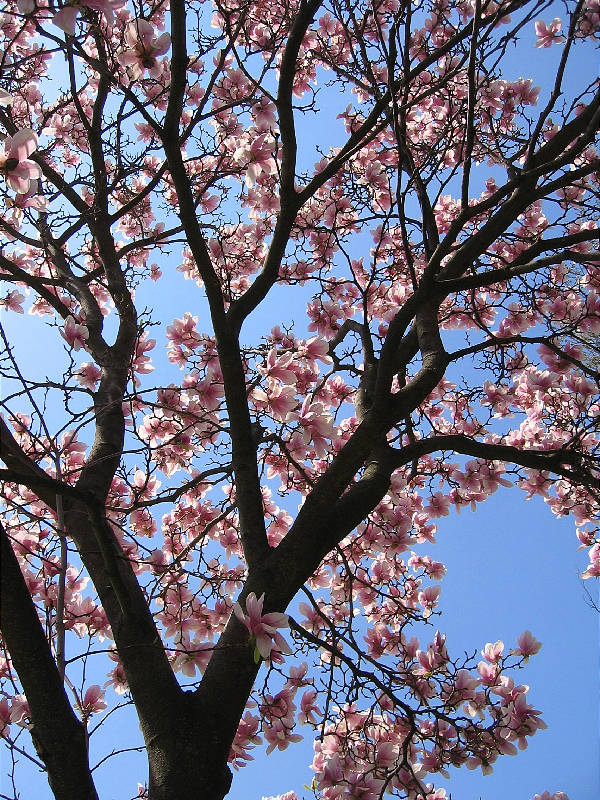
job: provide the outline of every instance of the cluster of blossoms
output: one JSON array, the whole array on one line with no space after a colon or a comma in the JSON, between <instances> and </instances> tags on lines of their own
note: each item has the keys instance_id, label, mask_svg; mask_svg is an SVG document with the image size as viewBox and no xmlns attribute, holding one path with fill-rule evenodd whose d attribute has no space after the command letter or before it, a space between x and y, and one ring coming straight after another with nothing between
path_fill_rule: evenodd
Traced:
<instances>
[{"instance_id":1,"label":"cluster of blossoms","mask_svg":"<svg viewBox=\"0 0 600 800\"><path fill-rule=\"evenodd\" d=\"M23 129L11 136L6 138L2 144L3 150L0 154L0 173L4 174L8 186L19 195L27 195L30 191L32 184L41 177L41 170L38 164L28 158L36 151L38 144L38 137L32 129Z\"/></svg>"},{"instance_id":2,"label":"cluster of blossoms","mask_svg":"<svg viewBox=\"0 0 600 800\"><path fill-rule=\"evenodd\" d=\"M515 686L511 678L502 675L496 659L479 664L480 679L463 670L458 672L446 697L447 707L461 707L471 717L484 719L487 714L494 721L484 729L473 723L450 723L444 720L423 719L417 723L418 733L410 738L411 722L404 712L399 712L389 698L380 698L381 714L360 710L352 705L339 710L338 721L327 726L321 739L315 743L313 766L316 774L315 786L326 800L335 800L340 797L374 800L384 792L391 793L395 791L414 800L424 797L446 798L444 794L424 782L429 773L439 773L448 778L446 767L465 765L470 769L481 768L484 775L492 773L492 765L499 754L516 754L515 741L522 748L527 746L526 739L545 726L539 712L525 701L528 686ZM437 665L426 664L427 675L443 669L445 652L437 649ZM495 666L494 678L486 667ZM493 647L487 644L484 655Z\"/></svg>"}]
</instances>

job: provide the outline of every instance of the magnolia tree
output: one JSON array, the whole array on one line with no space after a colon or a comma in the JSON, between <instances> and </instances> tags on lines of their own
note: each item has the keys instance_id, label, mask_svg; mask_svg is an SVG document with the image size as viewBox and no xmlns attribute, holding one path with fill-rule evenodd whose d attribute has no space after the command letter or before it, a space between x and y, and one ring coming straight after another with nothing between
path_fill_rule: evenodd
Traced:
<instances>
[{"instance_id":1,"label":"magnolia tree","mask_svg":"<svg viewBox=\"0 0 600 800\"><path fill-rule=\"evenodd\" d=\"M600 30L599 0L170 0L6 0L1 18L0 274L5 313L1 437L3 465L1 721L6 748L44 769L56 800L97 799L91 768L114 753L100 752L92 735L109 715L136 710L148 764L138 795L152 800L223 799L233 776L260 749L283 750L314 731L313 791L316 798L440 800L447 795L435 782L452 765L491 772L496 757L513 753L545 724L514 672L541 647L529 630L509 644L473 642L483 656L456 655L434 623L444 565L431 556L438 518L466 506L475 509L502 485L542 496L557 516L572 514L580 544L591 551L587 578L600 575L598 514L600 270L598 232L600 94L594 65ZM22 343L34 325L45 325L42 359L23 355ZM536 79L518 76L528 62ZM282 323L282 306L297 322Z\"/></svg>"}]
</instances>

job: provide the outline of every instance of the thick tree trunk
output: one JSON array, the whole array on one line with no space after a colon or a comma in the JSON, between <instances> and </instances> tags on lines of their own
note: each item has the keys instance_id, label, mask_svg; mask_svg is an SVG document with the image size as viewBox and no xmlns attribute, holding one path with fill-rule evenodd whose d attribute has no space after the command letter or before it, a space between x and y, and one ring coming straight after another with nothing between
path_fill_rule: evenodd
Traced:
<instances>
[{"instance_id":1,"label":"thick tree trunk","mask_svg":"<svg viewBox=\"0 0 600 800\"><path fill-rule=\"evenodd\" d=\"M192 693L186 692L176 714L171 713L171 727L147 742L149 773L148 791L150 800L223 800L231 788L232 775L227 765L230 742L222 741L218 731L222 721L218 717L219 701L209 704L210 708L200 710L197 700ZM227 700L223 697L223 705L227 706ZM237 729L237 720L232 728Z\"/></svg>"},{"instance_id":2,"label":"thick tree trunk","mask_svg":"<svg viewBox=\"0 0 600 800\"><path fill-rule=\"evenodd\" d=\"M149 789L149 800L224 800L231 787L232 777L230 770L214 764L208 764L198 751L201 745L196 745L195 750L184 764L176 765L174 770L164 769L162 765L157 765L158 769L153 771L150 776ZM158 771L159 775L153 774Z\"/></svg>"}]
</instances>

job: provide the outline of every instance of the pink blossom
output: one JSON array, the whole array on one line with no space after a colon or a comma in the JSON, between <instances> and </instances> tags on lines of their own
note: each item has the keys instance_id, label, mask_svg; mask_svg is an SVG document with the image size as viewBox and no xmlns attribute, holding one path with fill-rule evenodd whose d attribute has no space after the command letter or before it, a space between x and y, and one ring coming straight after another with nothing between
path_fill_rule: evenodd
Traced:
<instances>
[{"instance_id":1,"label":"pink blossom","mask_svg":"<svg viewBox=\"0 0 600 800\"><path fill-rule=\"evenodd\" d=\"M497 664L480 661L477 666L477 669L481 677L481 681L484 685L491 686L496 685L499 673L499 665Z\"/></svg>"},{"instance_id":2,"label":"pink blossom","mask_svg":"<svg viewBox=\"0 0 600 800\"><path fill-rule=\"evenodd\" d=\"M251 109L253 119L258 130L262 132L273 131L277 128L275 112L275 106L267 98L263 96L258 101Z\"/></svg>"},{"instance_id":3,"label":"pink blossom","mask_svg":"<svg viewBox=\"0 0 600 800\"><path fill-rule=\"evenodd\" d=\"M535 21L535 28L537 37L536 46L538 48L549 48L553 43L563 42L565 37L560 35L562 24L560 18L554 18L548 27L545 22L541 20Z\"/></svg>"},{"instance_id":4,"label":"pink blossom","mask_svg":"<svg viewBox=\"0 0 600 800\"><path fill-rule=\"evenodd\" d=\"M88 8L102 13L108 26L113 25L114 19L114 12L125 5L126 0L72 0L69 4L64 6L52 17L52 23L71 36L75 34L75 22L80 11L84 8Z\"/></svg>"},{"instance_id":5,"label":"pink blossom","mask_svg":"<svg viewBox=\"0 0 600 800\"><path fill-rule=\"evenodd\" d=\"M247 751L261 742L261 738L257 734L260 721L258 717L247 711L240 721L228 759L235 769L245 765L248 761L252 761L253 757Z\"/></svg>"},{"instance_id":6,"label":"pink blossom","mask_svg":"<svg viewBox=\"0 0 600 800\"><path fill-rule=\"evenodd\" d=\"M442 516L449 516L450 502L449 498L440 492L437 492L432 495L428 504L425 508L429 516L434 518Z\"/></svg>"},{"instance_id":7,"label":"pink blossom","mask_svg":"<svg viewBox=\"0 0 600 800\"><path fill-rule=\"evenodd\" d=\"M315 690L309 689L303 693L301 701L301 712L298 716L299 724L316 724L317 722L316 716L322 716L322 714L316 703L317 695Z\"/></svg>"},{"instance_id":8,"label":"pink blossom","mask_svg":"<svg viewBox=\"0 0 600 800\"><path fill-rule=\"evenodd\" d=\"M423 617L428 618L437 604L441 590L440 585L427 587L425 590L418 593L418 602L424 608Z\"/></svg>"},{"instance_id":9,"label":"pink blossom","mask_svg":"<svg viewBox=\"0 0 600 800\"><path fill-rule=\"evenodd\" d=\"M186 643L184 652L179 652L176 657L173 663L173 668L176 672L180 670L186 677L195 678L197 669L202 674L205 670L212 655L214 649L213 645L207 642L197 642L195 639Z\"/></svg>"},{"instance_id":10,"label":"pink blossom","mask_svg":"<svg viewBox=\"0 0 600 800\"><path fill-rule=\"evenodd\" d=\"M258 652L263 659L268 659L274 654L291 652L290 648L276 629L288 627L288 618L286 614L278 612L273 612L262 615L262 611L265 594L257 599L255 593L251 592L247 597L245 603L247 614L243 612L239 603L235 603L234 610L235 615L246 627L255 640Z\"/></svg>"},{"instance_id":11,"label":"pink blossom","mask_svg":"<svg viewBox=\"0 0 600 800\"><path fill-rule=\"evenodd\" d=\"M20 694L14 697L10 712L10 722L18 725L21 727L29 730L32 726L31 719L31 712L27 701L24 695Z\"/></svg>"},{"instance_id":12,"label":"pink blossom","mask_svg":"<svg viewBox=\"0 0 600 800\"><path fill-rule=\"evenodd\" d=\"M520 749L526 749L527 745L527 738L532 736L536 733L538 729L545 729L547 726L540 716L541 712L533 708L526 700L526 693L522 692L516 696L514 700L503 711L503 721L510 729L509 741L513 741L518 740Z\"/></svg>"},{"instance_id":13,"label":"pink blossom","mask_svg":"<svg viewBox=\"0 0 600 800\"><path fill-rule=\"evenodd\" d=\"M92 685L87 690L81 703L80 708L85 719L86 718L95 713L99 713L107 708L107 704L104 700L105 692L99 685Z\"/></svg>"},{"instance_id":14,"label":"pink blossom","mask_svg":"<svg viewBox=\"0 0 600 800\"><path fill-rule=\"evenodd\" d=\"M6 309L20 314L24 313L22 305L26 297L17 290L11 290L4 298L0 298L0 306Z\"/></svg>"},{"instance_id":15,"label":"pink blossom","mask_svg":"<svg viewBox=\"0 0 600 800\"><path fill-rule=\"evenodd\" d=\"M9 725L11 721L11 714L9 705L7 699L3 698L0 701L0 736L8 735L9 731Z\"/></svg>"},{"instance_id":16,"label":"pink blossom","mask_svg":"<svg viewBox=\"0 0 600 800\"><path fill-rule=\"evenodd\" d=\"M101 370L92 363L90 362L83 362L74 373L74 376L80 385L93 391L96 387L101 376Z\"/></svg>"},{"instance_id":17,"label":"pink blossom","mask_svg":"<svg viewBox=\"0 0 600 800\"><path fill-rule=\"evenodd\" d=\"M37 136L32 129L22 129L12 136L5 139L3 143L3 150L0 154L0 173L4 174L9 187L17 193L26 194L30 188L30 184L41 176L41 168L28 158L37 148L38 141Z\"/></svg>"},{"instance_id":18,"label":"pink blossom","mask_svg":"<svg viewBox=\"0 0 600 800\"><path fill-rule=\"evenodd\" d=\"M504 643L499 640L493 644L491 643L487 643L484 648L481 652L483 656L488 662L492 664L496 664L500 659L502 655L504 648Z\"/></svg>"},{"instance_id":19,"label":"pink blossom","mask_svg":"<svg viewBox=\"0 0 600 800\"><path fill-rule=\"evenodd\" d=\"M298 419L303 429L302 437L305 444L312 443L316 454L319 458L325 454L326 450L326 441L332 439L334 435L333 422L331 415L325 409L324 405L320 402L312 402L311 397L306 397L298 414Z\"/></svg>"},{"instance_id":20,"label":"pink blossom","mask_svg":"<svg viewBox=\"0 0 600 800\"><path fill-rule=\"evenodd\" d=\"M535 639L529 630L527 630L517 638L517 642L518 648L512 651L513 654L523 656L526 658L537 653L542 648L542 643Z\"/></svg>"},{"instance_id":21,"label":"pink blossom","mask_svg":"<svg viewBox=\"0 0 600 800\"><path fill-rule=\"evenodd\" d=\"M10 204L13 209L9 218L10 223L17 228L20 227L23 217L23 211L28 208L36 211L45 212L48 208L48 201L46 197L38 194L38 179L30 179L29 190L25 193L17 193Z\"/></svg>"},{"instance_id":22,"label":"pink blossom","mask_svg":"<svg viewBox=\"0 0 600 800\"><path fill-rule=\"evenodd\" d=\"M256 182L257 179L263 172L269 175L275 174L277 170L273 155L273 146L268 140L268 134L262 134L253 139L250 143L238 147L234 153L234 157L235 161L246 165L245 183L248 188L252 188Z\"/></svg>"},{"instance_id":23,"label":"pink blossom","mask_svg":"<svg viewBox=\"0 0 600 800\"><path fill-rule=\"evenodd\" d=\"M134 373L134 379L137 386L139 382L138 374L147 374L155 370L150 357L146 354L156 346L156 340L149 338L148 333L144 332L137 340L135 354L132 363L132 370Z\"/></svg>"},{"instance_id":24,"label":"pink blossom","mask_svg":"<svg viewBox=\"0 0 600 800\"><path fill-rule=\"evenodd\" d=\"M311 361L319 360L325 363L331 363L332 359L329 353L329 343L325 340L318 337L313 337L300 343L298 351L300 356Z\"/></svg>"},{"instance_id":25,"label":"pink blossom","mask_svg":"<svg viewBox=\"0 0 600 800\"><path fill-rule=\"evenodd\" d=\"M118 54L117 59L121 65L128 67L133 80L139 80L144 76L144 72L148 70L149 75L154 78L159 78L161 71L161 65L157 58L167 52L171 43L170 35L166 32L157 37L154 28L151 23L144 19L140 19L127 25L125 33L125 40L131 49Z\"/></svg>"},{"instance_id":26,"label":"pink blossom","mask_svg":"<svg viewBox=\"0 0 600 800\"><path fill-rule=\"evenodd\" d=\"M252 396L255 401L258 408L268 408L269 412L275 420L282 422L287 421L290 417L292 411L297 405L295 386L276 384L269 388L268 393L261 389L257 388L252 391Z\"/></svg>"},{"instance_id":27,"label":"pink blossom","mask_svg":"<svg viewBox=\"0 0 600 800\"><path fill-rule=\"evenodd\" d=\"M83 347L85 349L89 333L88 328L84 325L78 324L71 314L65 320L64 325L64 329L60 331L61 335L74 350L77 351Z\"/></svg>"},{"instance_id":28,"label":"pink blossom","mask_svg":"<svg viewBox=\"0 0 600 800\"><path fill-rule=\"evenodd\" d=\"M299 667L291 666L289 670L289 678L285 685L287 688L291 688L295 690L299 688L307 685L307 681L305 679L308 669L308 665L306 662L302 662Z\"/></svg>"},{"instance_id":29,"label":"pink blossom","mask_svg":"<svg viewBox=\"0 0 600 800\"><path fill-rule=\"evenodd\" d=\"M590 563L587 569L583 572L581 576L584 580L593 577L600 577L600 543L596 543L591 548L589 554Z\"/></svg>"},{"instance_id":30,"label":"pink blossom","mask_svg":"<svg viewBox=\"0 0 600 800\"><path fill-rule=\"evenodd\" d=\"M117 653L112 649L108 654L109 658L116 663L115 668L107 674L109 680L104 684L104 688L111 686L117 694L122 695L129 689L123 666L121 663Z\"/></svg>"},{"instance_id":31,"label":"pink blossom","mask_svg":"<svg viewBox=\"0 0 600 800\"><path fill-rule=\"evenodd\" d=\"M271 378L279 380L282 384L291 385L297 383L297 376L293 369L290 368L290 364L293 360L293 353L286 353L278 357L275 348L271 348L268 354L265 367L258 367L259 372Z\"/></svg>"},{"instance_id":32,"label":"pink blossom","mask_svg":"<svg viewBox=\"0 0 600 800\"><path fill-rule=\"evenodd\" d=\"M262 796L262 800L298 800L297 794L293 791L289 791L284 793L280 795L267 797Z\"/></svg>"},{"instance_id":33,"label":"pink blossom","mask_svg":"<svg viewBox=\"0 0 600 800\"><path fill-rule=\"evenodd\" d=\"M268 744L266 754L268 755L276 748L280 751L286 750L291 743L295 743L301 741L303 737L298 734L291 733L292 728L287 725L286 720L276 719L269 725L265 725L263 733Z\"/></svg>"}]
</instances>

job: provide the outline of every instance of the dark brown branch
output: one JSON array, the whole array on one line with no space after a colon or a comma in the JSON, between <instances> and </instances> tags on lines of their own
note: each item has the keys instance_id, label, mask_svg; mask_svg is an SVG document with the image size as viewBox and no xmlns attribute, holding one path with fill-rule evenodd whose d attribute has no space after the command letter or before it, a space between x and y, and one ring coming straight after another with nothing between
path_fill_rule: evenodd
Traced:
<instances>
[{"instance_id":1,"label":"dark brown branch","mask_svg":"<svg viewBox=\"0 0 600 800\"><path fill-rule=\"evenodd\" d=\"M280 209L271 243L262 270L248 289L241 297L232 303L228 313L228 318L234 330L239 333L244 320L264 299L279 277L279 271L291 231L301 204L294 187L297 148L292 100L293 87L299 50L307 30L322 0L302 0L299 11L294 20L282 59L276 104L278 112L282 146L282 159L280 177Z\"/></svg>"},{"instance_id":2,"label":"dark brown branch","mask_svg":"<svg viewBox=\"0 0 600 800\"><path fill-rule=\"evenodd\" d=\"M567 449L551 450L521 449L510 445L498 444L478 441L463 434L448 434L429 437L415 442L395 452L396 467L400 467L423 455L439 452L448 451L492 461L500 461L531 469L550 472L581 485L589 486L596 489L600 487L600 478L586 466L586 458L576 450Z\"/></svg>"},{"instance_id":3,"label":"dark brown branch","mask_svg":"<svg viewBox=\"0 0 600 800\"><path fill-rule=\"evenodd\" d=\"M55 496L57 491L70 488L52 478L25 453L14 437L3 418L0 416L0 456L9 470L2 470L1 476L4 480L21 484L31 488L50 508L55 509Z\"/></svg>"}]
</instances>

